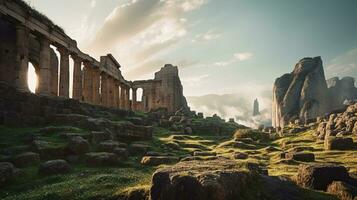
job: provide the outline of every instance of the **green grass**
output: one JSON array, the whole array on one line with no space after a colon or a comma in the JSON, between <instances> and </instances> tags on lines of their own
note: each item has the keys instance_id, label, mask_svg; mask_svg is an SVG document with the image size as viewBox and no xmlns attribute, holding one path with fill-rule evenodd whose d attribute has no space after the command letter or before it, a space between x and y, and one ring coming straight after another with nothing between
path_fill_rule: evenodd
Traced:
<instances>
[{"instance_id":1,"label":"green grass","mask_svg":"<svg viewBox=\"0 0 357 200\"><path fill-rule=\"evenodd\" d=\"M266 167L271 175L275 176L280 175L291 177L296 175L298 166L301 162L293 161L288 162L280 160L280 154L283 150L287 150L294 147L314 147L313 153L315 154L317 163L324 163L329 162L346 166L350 172L357 173L357 151L323 151L323 143L316 143L315 139L312 135L313 131L308 131L296 134L286 136L282 138L267 140L266 136L258 132L240 133L234 136L219 136L208 133L197 136L179 135L171 135L171 131L164 128L155 127L152 141L141 141L140 143L146 144L150 146L150 151L162 153L169 153L178 157L185 157L191 155L196 151L205 151L214 152L219 156L231 158L234 152L243 152L249 155L248 159L240 160L236 160L238 166L243 166L247 163L257 163ZM154 167L145 167L140 164L141 155L131 156L127 161L116 167L89 168L82 164L72 165L73 170L70 174L54 176L44 177L39 176L37 172L38 166L23 169L21 175L16 178L4 188L0 192L0 199L9 200L20 200L24 199L35 200L43 200L72 199L76 200L97 199L110 199L114 196L129 196L137 192L147 192L150 186L151 177L156 168ZM9 128L0 126L0 139L2 148L16 147L20 152L25 137L31 133L37 133L40 128ZM41 139L59 145L66 142L63 138L58 136L60 131L54 131L40 136ZM229 145L248 137L253 139L250 145L255 148L240 148ZM332 199L325 194L310 191L306 191L306 199ZM89 134L86 130L73 128L72 133L85 134ZM211 156L198 156L200 160L211 159ZM275 147L278 151L270 151L268 147ZM357 138L353 138L356 142Z\"/></svg>"},{"instance_id":2,"label":"green grass","mask_svg":"<svg viewBox=\"0 0 357 200\"><path fill-rule=\"evenodd\" d=\"M107 199L112 197L114 193L125 188L132 187L142 182L149 182L154 169L147 167L142 167L138 166L134 167L130 166L114 168L90 168L82 166L74 166L74 170L71 174L45 177L37 176L37 168L29 168L24 170L24 175L20 178L16 179L9 187L5 187L0 193L0 198L4 200L20 200L24 199L33 200L42 200L71 199L75 200L98 199L102 198Z\"/></svg>"}]
</instances>

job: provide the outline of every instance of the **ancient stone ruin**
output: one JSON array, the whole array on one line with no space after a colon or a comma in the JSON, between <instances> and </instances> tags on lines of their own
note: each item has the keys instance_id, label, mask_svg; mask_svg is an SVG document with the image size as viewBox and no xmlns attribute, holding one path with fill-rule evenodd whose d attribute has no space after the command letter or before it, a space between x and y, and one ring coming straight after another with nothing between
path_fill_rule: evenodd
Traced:
<instances>
[{"instance_id":1,"label":"ancient stone ruin","mask_svg":"<svg viewBox=\"0 0 357 200\"><path fill-rule=\"evenodd\" d=\"M339 109L343 109L345 101L353 100L357 99L357 89L354 85L354 79L351 77L346 77L341 79L333 78L326 81L321 57L316 57L314 58L305 58L301 60L296 64L293 72L282 76L280 78L276 79L273 90L272 115L272 122L274 127L283 127L290 122L299 121L302 123L307 123L311 120L320 116L324 116L329 113Z\"/></svg>"},{"instance_id":2,"label":"ancient stone ruin","mask_svg":"<svg viewBox=\"0 0 357 200\"><path fill-rule=\"evenodd\" d=\"M81 102L113 108L118 108L128 110L148 111L158 108L165 108L169 111L173 112L182 107L187 108L187 103L182 91L182 86L178 74L178 68L171 65L166 65L160 71L155 74L155 79L146 81L128 81L122 75L121 70L121 66L115 58L110 54L100 57L100 62L81 51L77 46L77 42L69 37L65 32L46 17L30 7L21 0L0 0L0 81L25 92L29 91L27 76L30 62L34 67L38 78L38 83L35 93L42 96L57 96L65 98L72 98ZM73 59L73 91L70 90L70 59ZM143 88L143 95L141 101L137 101L137 89ZM56 55L55 48L59 53L59 57Z\"/></svg>"}]
</instances>

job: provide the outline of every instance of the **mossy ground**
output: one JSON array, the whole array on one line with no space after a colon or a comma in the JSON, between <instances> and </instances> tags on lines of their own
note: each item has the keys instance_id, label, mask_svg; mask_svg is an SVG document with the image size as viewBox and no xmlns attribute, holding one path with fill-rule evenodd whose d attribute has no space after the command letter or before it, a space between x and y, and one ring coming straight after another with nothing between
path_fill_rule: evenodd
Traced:
<instances>
[{"instance_id":1,"label":"mossy ground","mask_svg":"<svg viewBox=\"0 0 357 200\"><path fill-rule=\"evenodd\" d=\"M9 200L21 200L25 199L34 200L45 200L49 199L53 200L62 199L85 200L90 199L112 199L121 194L125 193L129 193L143 187L148 188L152 175L156 168L143 166L139 163L143 156L140 155L131 157L126 161L115 167L102 167L100 168L88 167L84 164L71 164L73 169L71 173L64 175L60 175L45 177L38 175L38 166L29 167L21 169L21 174L15 178L0 190L0 199ZM169 153L178 157L183 157L193 153L195 151L205 151L213 149L215 145L221 140L221 137L211 136L193 136L171 135L167 129L161 128L155 128L153 139L150 141L144 141L136 142L150 145L150 151L162 153ZM29 135L37 134L42 127L18 128L12 128L0 126L0 146L1 150L11 151L16 154L32 149L29 145L24 142ZM52 131L49 133L41 134L40 139L49 143L54 146L66 145L66 139L58 135L63 131ZM73 127L67 127L71 130L66 132L87 135L89 131ZM51 127L60 130L64 127L58 126ZM178 148L172 148L171 143L175 143Z\"/></svg>"},{"instance_id":2,"label":"mossy ground","mask_svg":"<svg viewBox=\"0 0 357 200\"><path fill-rule=\"evenodd\" d=\"M0 199L9 200L31 199L35 200L39 199L44 200L49 199L53 200L60 199L86 200L89 199L111 199L124 194L128 194L138 190L145 190L149 189L151 177L157 167L147 167L140 165L141 155L130 157L130 159L115 167L106 167L98 168L88 167L83 164L72 165L73 171L66 175L62 175L43 177L37 174L38 166L21 169L21 175L17 177L5 187L0 190ZM283 137L272 140L264 140L259 136L255 135L252 143L248 144L250 146L231 146L235 142L240 140L232 136L214 136L211 134L205 135L200 132L200 136L172 135L169 130L162 128L155 128L153 139L150 141L144 141L140 142L150 145L150 151L162 153L167 153L179 157L185 157L191 155L196 151L214 152L219 156L232 158L233 152L243 152L249 155L249 159L237 160L237 164L242 164L251 162L266 166L270 175L276 176L281 175L291 177L296 174L298 166L301 162L293 161L285 161L280 159L280 153L284 150L294 147L300 147L305 146L314 148L313 153L315 154L317 163L334 163L343 165L347 167L351 173L357 173L357 151L325 151L323 148L323 143L316 143L312 130ZM27 135L38 131L40 127L22 128L11 128L0 126L0 149L13 149L20 153L27 146L22 142ZM50 141L54 144L64 144L64 138L58 137L58 133L51 133L42 138L43 140ZM314 193L306 192L307 199L332 199L321 193ZM74 131L81 134L88 134L86 130L74 128ZM210 156L200 156L200 159L210 159ZM353 140L357 141L355 135Z\"/></svg>"}]
</instances>

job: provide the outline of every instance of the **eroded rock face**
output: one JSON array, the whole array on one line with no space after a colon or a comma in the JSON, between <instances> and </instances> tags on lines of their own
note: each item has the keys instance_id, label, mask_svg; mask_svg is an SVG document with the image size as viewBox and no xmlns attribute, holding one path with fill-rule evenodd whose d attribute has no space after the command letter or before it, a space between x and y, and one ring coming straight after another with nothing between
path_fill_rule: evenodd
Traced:
<instances>
[{"instance_id":1,"label":"eroded rock face","mask_svg":"<svg viewBox=\"0 0 357 200\"><path fill-rule=\"evenodd\" d=\"M298 173L296 179L297 184L303 187L309 188L317 190L322 190L326 191L327 187L334 181L340 181L349 182L351 178L350 178L347 170L344 166L331 165L325 164L327 165L320 165L314 164L316 165L300 165L298 169Z\"/></svg>"},{"instance_id":2,"label":"eroded rock face","mask_svg":"<svg viewBox=\"0 0 357 200\"><path fill-rule=\"evenodd\" d=\"M321 57L317 57L313 58L304 58L297 63L293 72L289 74L286 74L276 80L273 89L273 127L283 127L290 121L297 119L305 122L309 119L315 118L324 114L328 105L327 98L327 88Z\"/></svg>"},{"instance_id":3,"label":"eroded rock face","mask_svg":"<svg viewBox=\"0 0 357 200\"><path fill-rule=\"evenodd\" d=\"M329 90L328 92L330 104L330 110L337 110L343 108L343 103L344 105L345 100L353 100L357 99L357 88L354 87L355 82L354 78L350 77L344 77L340 80L337 76L327 80L327 82Z\"/></svg>"}]
</instances>

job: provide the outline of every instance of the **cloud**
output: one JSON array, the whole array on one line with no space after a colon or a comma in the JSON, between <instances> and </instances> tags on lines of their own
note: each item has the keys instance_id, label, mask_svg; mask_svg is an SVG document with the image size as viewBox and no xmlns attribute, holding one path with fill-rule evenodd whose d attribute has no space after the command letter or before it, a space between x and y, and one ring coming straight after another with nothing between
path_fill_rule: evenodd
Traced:
<instances>
[{"instance_id":1,"label":"cloud","mask_svg":"<svg viewBox=\"0 0 357 200\"><path fill-rule=\"evenodd\" d=\"M200 7L207 2L205 1L207 0L186 0L181 4L181 8L182 7L184 11L189 11L194 10Z\"/></svg>"},{"instance_id":2,"label":"cloud","mask_svg":"<svg viewBox=\"0 0 357 200\"><path fill-rule=\"evenodd\" d=\"M207 116L212 116L213 114L217 114L223 118L227 120L230 118L234 118L238 123L251 127L257 127L262 124L267 126L271 126L271 103L272 95L271 88L264 85L256 85L252 84L252 87L242 87L238 89L235 93L219 95L215 94L203 95L205 96L187 97L187 99L189 104L192 109L197 111L202 112ZM258 98L261 110L260 111L261 115L257 116L253 116L253 102L255 98ZM250 88L256 88L253 90Z\"/></svg>"},{"instance_id":3,"label":"cloud","mask_svg":"<svg viewBox=\"0 0 357 200\"><path fill-rule=\"evenodd\" d=\"M196 35L194 39L192 39L192 42L207 41L215 40L216 39L220 38L222 34L220 33L218 33L212 30L209 30L209 31L203 34L200 34Z\"/></svg>"},{"instance_id":4,"label":"cloud","mask_svg":"<svg viewBox=\"0 0 357 200\"><path fill-rule=\"evenodd\" d=\"M253 54L249 52L243 52L241 53L237 53L233 54L233 57L228 60L224 61L215 62L214 65L215 66L221 67L226 66L237 63L238 62L247 61L245 60L250 60L253 56Z\"/></svg>"},{"instance_id":5,"label":"cloud","mask_svg":"<svg viewBox=\"0 0 357 200\"><path fill-rule=\"evenodd\" d=\"M328 64L326 68L326 74L328 77L339 76L348 76L357 77L357 48L355 48L335 58L329 63Z\"/></svg>"},{"instance_id":6,"label":"cloud","mask_svg":"<svg viewBox=\"0 0 357 200\"><path fill-rule=\"evenodd\" d=\"M253 54L251 53L236 53L235 55L234 53L234 58L235 58L239 61L243 61L251 59L253 56Z\"/></svg>"},{"instance_id":7,"label":"cloud","mask_svg":"<svg viewBox=\"0 0 357 200\"><path fill-rule=\"evenodd\" d=\"M190 77L187 77L183 79L182 78L182 82L186 85L191 86L196 86L201 84L202 80L208 78L209 76L208 74L204 74L202 75Z\"/></svg>"},{"instance_id":8,"label":"cloud","mask_svg":"<svg viewBox=\"0 0 357 200\"><path fill-rule=\"evenodd\" d=\"M123 71L124 74L126 78L131 79L138 79L151 78L155 71L156 72L160 70L165 64L171 64L175 66L178 66L180 69L192 66L197 64L198 62L194 60L190 60L184 59L172 62L167 60L162 59L158 59L154 58L156 59L150 59L144 62L139 63L135 68L132 68L128 70Z\"/></svg>"},{"instance_id":9,"label":"cloud","mask_svg":"<svg viewBox=\"0 0 357 200\"><path fill-rule=\"evenodd\" d=\"M152 76L152 71L153 72L157 71L167 63L166 61L159 59L153 59L142 63L135 68L130 70L126 72L124 72L126 78L130 80L135 79L144 79L149 78L148 75ZM154 77L150 77L152 78Z\"/></svg>"},{"instance_id":10,"label":"cloud","mask_svg":"<svg viewBox=\"0 0 357 200\"><path fill-rule=\"evenodd\" d=\"M95 8L96 6L96 0L92 0L90 6L92 7L90 8Z\"/></svg>"},{"instance_id":11,"label":"cloud","mask_svg":"<svg viewBox=\"0 0 357 200\"><path fill-rule=\"evenodd\" d=\"M147 72L154 67L148 66L149 63L156 63L162 55L172 47L180 42L187 34L187 19L184 17L186 13L197 9L206 3L206 0L183 0L179 1L173 0L132 0L127 3L119 5L112 11L96 34L93 40L87 49L91 53L97 57L106 53L111 52L117 57L123 66L129 66L133 69L141 69L145 66L148 67ZM139 70L137 74L143 74ZM130 74L134 74L132 71Z\"/></svg>"}]
</instances>

